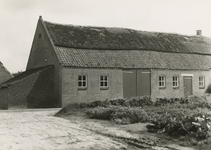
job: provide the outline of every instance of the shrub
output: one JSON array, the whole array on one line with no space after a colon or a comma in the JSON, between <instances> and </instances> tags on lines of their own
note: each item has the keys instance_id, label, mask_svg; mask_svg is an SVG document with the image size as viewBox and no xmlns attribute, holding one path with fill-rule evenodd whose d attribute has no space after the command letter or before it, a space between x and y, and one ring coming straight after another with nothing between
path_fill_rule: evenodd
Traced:
<instances>
[{"instance_id":1,"label":"shrub","mask_svg":"<svg viewBox=\"0 0 211 150\"><path fill-rule=\"evenodd\" d=\"M108 104L109 105L122 106L123 106L126 100L122 98L116 98L118 99L105 100L104 102Z\"/></svg>"},{"instance_id":2,"label":"shrub","mask_svg":"<svg viewBox=\"0 0 211 150\"><path fill-rule=\"evenodd\" d=\"M157 99L155 103L153 104L156 106L163 106L169 104L173 104L178 107L188 108L192 109L201 108L209 108L209 109L211 108L211 104L210 103L206 98L207 97L188 96L190 97L178 98L161 98Z\"/></svg>"},{"instance_id":3,"label":"shrub","mask_svg":"<svg viewBox=\"0 0 211 150\"><path fill-rule=\"evenodd\" d=\"M202 140L208 138L210 135L209 116L204 113L205 112L200 112L199 110L195 110L179 108L169 109L171 107L166 107L165 109L163 106L161 113L157 115L156 115L155 111L152 117L151 115L151 120L150 124L146 125L149 132L158 132L160 131L166 133L170 135L178 135L176 136L187 135L195 138L198 140Z\"/></svg>"},{"instance_id":4,"label":"shrub","mask_svg":"<svg viewBox=\"0 0 211 150\"><path fill-rule=\"evenodd\" d=\"M131 124L141 122L145 122L149 121L149 118L147 114L143 109L136 107L130 108L132 107L121 107L117 109L116 110L112 116L112 120L117 123L120 124Z\"/></svg>"},{"instance_id":5,"label":"shrub","mask_svg":"<svg viewBox=\"0 0 211 150\"><path fill-rule=\"evenodd\" d=\"M117 108L115 107L111 107L111 106L109 107L96 107L92 109L87 111L86 114L91 118L98 119L107 120L111 120L113 114Z\"/></svg>"},{"instance_id":6,"label":"shrub","mask_svg":"<svg viewBox=\"0 0 211 150\"><path fill-rule=\"evenodd\" d=\"M211 84L209 84L205 92L206 93L207 93L211 94Z\"/></svg>"},{"instance_id":7,"label":"shrub","mask_svg":"<svg viewBox=\"0 0 211 150\"><path fill-rule=\"evenodd\" d=\"M87 106L92 108L96 107L100 107L104 106L104 102L102 101L93 101L95 102L91 102L87 104Z\"/></svg>"},{"instance_id":8,"label":"shrub","mask_svg":"<svg viewBox=\"0 0 211 150\"><path fill-rule=\"evenodd\" d=\"M153 105L154 102L152 100L150 96L142 96L138 97L134 97L124 103L124 106L139 107L137 106L143 107L141 106Z\"/></svg>"},{"instance_id":9,"label":"shrub","mask_svg":"<svg viewBox=\"0 0 211 150\"><path fill-rule=\"evenodd\" d=\"M149 121L149 118L147 114L143 109L139 108L122 107L116 106L110 106L108 107L97 107L87 111L87 115L91 118L107 120L113 120L115 123L120 124L131 124L141 122L145 122Z\"/></svg>"}]
</instances>

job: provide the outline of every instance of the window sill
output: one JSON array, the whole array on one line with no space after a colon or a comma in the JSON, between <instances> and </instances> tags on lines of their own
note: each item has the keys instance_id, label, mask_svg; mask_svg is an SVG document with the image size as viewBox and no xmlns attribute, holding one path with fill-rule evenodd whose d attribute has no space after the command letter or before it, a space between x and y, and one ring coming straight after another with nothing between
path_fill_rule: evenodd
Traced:
<instances>
[{"instance_id":1,"label":"window sill","mask_svg":"<svg viewBox=\"0 0 211 150\"><path fill-rule=\"evenodd\" d=\"M162 89L160 90L165 89L166 89L166 87L159 87L159 89Z\"/></svg>"},{"instance_id":2,"label":"window sill","mask_svg":"<svg viewBox=\"0 0 211 150\"><path fill-rule=\"evenodd\" d=\"M78 87L78 90L87 90L87 87Z\"/></svg>"},{"instance_id":3,"label":"window sill","mask_svg":"<svg viewBox=\"0 0 211 150\"><path fill-rule=\"evenodd\" d=\"M178 89L180 88L178 87L173 87L173 89L177 90Z\"/></svg>"},{"instance_id":4,"label":"window sill","mask_svg":"<svg viewBox=\"0 0 211 150\"><path fill-rule=\"evenodd\" d=\"M110 88L108 87L100 87L100 90L108 90Z\"/></svg>"},{"instance_id":5,"label":"window sill","mask_svg":"<svg viewBox=\"0 0 211 150\"><path fill-rule=\"evenodd\" d=\"M205 89L205 87L199 87L199 89Z\"/></svg>"}]
</instances>

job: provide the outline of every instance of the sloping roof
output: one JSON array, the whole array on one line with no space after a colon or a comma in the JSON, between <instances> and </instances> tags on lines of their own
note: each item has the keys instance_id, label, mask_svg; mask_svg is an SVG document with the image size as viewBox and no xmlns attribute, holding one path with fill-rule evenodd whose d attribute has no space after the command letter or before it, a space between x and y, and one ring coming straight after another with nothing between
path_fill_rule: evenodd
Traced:
<instances>
[{"instance_id":1,"label":"sloping roof","mask_svg":"<svg viewBox=\"0 0 211 150\"><path fill-rule=\"evenodd\" d=\"M52 39L54 44L57 46L73 48L107 50L118 50L116 49L123 50L147 50L160 51L171 52L188 53L192 53L211 54L211 38L200 36L189 36L176 34L164 33L152 32L140 31L131 29L119 28L92 27L86 26L82 26L66 25L51 23L44 20L44 23Z\"/></svg>"},{"instance_id":2,"label":"sloping roof","mask_svg":"<svg viewBox=\"0 0 211 150\"><path fill-rule=\"evenodd\" d=\"M211 67L211 39L203 36L188 36L175 34L140 31L130 29L116 28L91 27L57 24L43 21L55 47L55 51L60 61L63 66L79 67L102 68L148 68L171 69L184 69L205 70L209 70Z\"/></svg>"},{"instance_id":3,"label":"sloping roof","mask_svg":"<svg viewBox=\"0 0 211 150\"><path fill-rule=\"evenodd\" d=\"M8 85L13 84L22 80L28 77L44 70L51 67L53 68L53 66L51 65L47 66L46 66L33 69L27 70L18 75L13 78L11 78L11 79L4 82L0 84L0 90L3 86L4 87Z\"/></svg>"},{"instance_id":4,"label":"sloping roof","mask_svg":"<svg viewBox=\"0 0 211 150\"><path fill-rule=\"evenodd\" d=\"M0 62L0 84L12 78L13 76L4 66L2 62Z\"/></svg>"},{"instance_id":5,"label":"sloping roof","mask_svg":"<svg viewBox=\"0 0 211 150\"><path fill-rule=\"evenodd\" d=\"M172 69L198 69L207 70L211 68L211 56L193 54L171 53L167 53L152 51L129 50L131 51L120 50L116 51L112 50L104 50L106 51L98 50L88 50L71 48L57 47L56 46L55 50L60 60L64 66L80 67L97 68L149 68Z\"/></svg>"}]
</instances>

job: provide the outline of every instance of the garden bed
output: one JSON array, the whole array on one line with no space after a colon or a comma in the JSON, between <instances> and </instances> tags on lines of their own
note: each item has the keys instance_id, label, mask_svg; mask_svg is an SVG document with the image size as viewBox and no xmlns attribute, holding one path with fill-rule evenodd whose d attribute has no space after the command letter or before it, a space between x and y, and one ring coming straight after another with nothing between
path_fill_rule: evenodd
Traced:
<instances>
[{"instance_id":1,"label":"garden bed","mask_svg":"<svg viewBox=\"0 0 211 150\"><path fill-rule=\"evenodd\" d=\"M57 115L66 114L74 108L80 109L82 108L86 108L86 113L88 117L95 119L105 120L109 120L117 124L125 125L129 124L140 123L144 123L149 122L146 126L147 130L154 133L166 135L180 139L184 145L206 145L210 139L210 118L209 109L211 108L210 102L204 97L200 97L192 96L192 97L164 99L159 99L155 102L152 101L150 97L139 97L133 98L129 100L121 99L114 99L102 101L97 101L90 103L86 103L74 104L68 105L59 111Z\"/></svg>"}]
</instances>

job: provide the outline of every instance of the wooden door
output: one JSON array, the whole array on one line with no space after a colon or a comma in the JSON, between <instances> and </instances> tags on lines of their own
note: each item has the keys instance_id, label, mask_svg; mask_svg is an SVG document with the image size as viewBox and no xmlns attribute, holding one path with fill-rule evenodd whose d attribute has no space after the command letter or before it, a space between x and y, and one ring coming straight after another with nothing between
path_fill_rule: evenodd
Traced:
<instances>
[{"instance_id":1,"label":"wooden door","mask_svg":"<svg viewBox=\"0 0 211 150\"><path fill-rule=\"evenodd\" d=\"M136 87L137 89L136 80L136 70L124 70L123 73L123 94L124 98L128 98L135 97L136 95Z\"/></svg>"},{"instance_id":2,"label":"wooden door","mask_svg":"<svg viewBox=\"0 0 211 150\"><path fill-rule=\"evenodd\" d=\"M192 89L192 76L185 76L183 77L184 81L184 94L185 96L190 95L192 95L193 94Z\"/></svg>"},{"instance_id":3,"label":"wooden door","mask_svg":"<svg viewBox=\"0 0 211 150\"><path fill-rule=\"evenodd\" d=\"M150 70L137 70L137 96L139 96L150 95L151 93L151 74Z\"/></svg>"}]
</instances>

